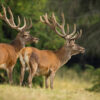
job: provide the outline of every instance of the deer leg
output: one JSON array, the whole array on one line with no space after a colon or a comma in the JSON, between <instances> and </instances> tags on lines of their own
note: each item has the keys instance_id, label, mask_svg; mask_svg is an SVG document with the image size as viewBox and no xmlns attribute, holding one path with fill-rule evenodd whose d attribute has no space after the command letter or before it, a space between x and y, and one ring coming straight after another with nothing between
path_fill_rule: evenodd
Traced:
<instances>
[{"instance_id":1,"label":"deer leg","mask_svg":"<svg viewBox=\"0 0 100 100\"><path fill-rule=\"evenodd\" d=\"M20 85L21 87L24 79L25 70L25 67L21 67L21 74L20 81Z\"/></svg>"},{"instance_id":2,"label":"deer leg","mask_svg":"<svg viewBox=\"0 0 100 100\"><path fill-rule=\"evenodd\" d=\"M28 83L30 88L32 88L32 86L31 82L32 78L31 69L29 67L29 72Z\"/></svg>"},{"instance_id":3,"label":"deer leg","mask_svg":"<svg viewBox=\"0 0 100 100\"><path fill-rule=\"evenodd\" d=\"M20 55L19 59L20 58L21 67L21 71L20 82L20 87L22 84L24 79L25 69L25 62L22 56Z\"/></svg>"},{"instance_id":4,"label":"deer leg","mask_svg":"<svg viewBox=\"0 0 100 100\"><path fill-rule=\"evenodd\" d=\"M46 75L45 78L45 88L48 88L48 83L49 75Z\"/></svg>"},{"instance_id":5,"label":"deer leg","mask_svg":"<svg viewBox=\"0 0 100 100\"><path fill-rule=\"evenodd\" d=\"M12 84L13 82L12 78L12 74L13 68L11 68L11 67L7 69L7 74L9 79L9 83Z\"/></svg>"},{"instance_id":6,"label":"deer leg","mask_svg":"<svg viewBox=\"0 0 100 100\"><path fill-rule=\"evenodd\" d=\"M32 80L35 75L37 68L37 63L34 63L30 62L30 71L28 81L30 89L32 86Z\"/></svg>"},{"instance_id":7,"label":"deer leg","mask_svg":"<svg viewBox=\"0 0 100 100\"><path fill-rule=\"evenodd\" d=\"M55 75L55 73L53 72L51 72L50 77L50 88L53 89L53 82Z\"/></svg>"},{"instance_id":8,"label":"deer leg","mask_svg":"<svg viewBox=\"0 0 100 100\"><path fill-rule=\"evenodd\" d=\"M29 68L29 73L28 82L30 89L32 86L32 81L31 83L32 79L32 74L31 65L29 63L31 62L28 60L26 60L27 67Z\"/></svg>"}]
</instances>

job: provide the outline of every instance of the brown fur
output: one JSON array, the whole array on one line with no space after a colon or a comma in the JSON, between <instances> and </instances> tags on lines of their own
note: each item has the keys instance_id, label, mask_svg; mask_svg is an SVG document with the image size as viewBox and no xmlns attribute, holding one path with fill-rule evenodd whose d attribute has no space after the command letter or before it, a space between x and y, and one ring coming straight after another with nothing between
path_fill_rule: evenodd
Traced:
<instances>
[{"instance_id":1,"label":"brown fur","mask_svg":"<svg viewBox=\"0 0 100 100\"><path fill-rule=\"evenodd\" d=\"M22 67L23 72L22 72L21 76L21 80L20 83L22 83L24 76L25 62L29 68L29 76L28 80L30 88L32 85L32 78L36 75L44 75L45 77L45 85L47 89L48 87L48 79L50 76L50 87L53 88L53 82L56 71L62 66L66 63L67 63L70 58L71 60L71 56L81 53L84 53L85 49L84 48L79 46L76 43L75 45L75 40L80 37L81 37L82 33L82 30L79 31L81 32L76 31L76 24L74 24L74 29L72 33L70 35L69 30L69 24L67 24L67 31L65 31L65 20L63 12L61 15L62 19L62 24L60 24L58 23L54 14L53 12L49 18L48 16L47 12L45 15L41 16L40 17L40 21L44 24L48 25L55 33L61 37L66 40L66 42L64 46L56 51L48 50L41 50L34 48L30 47L26 48L23 48L25 49L21 51L21 57L22 55L21 60L22 62L24 67ZM60 30L60 32L58 31ZM37 57L37 61L36 59ZM59 30L58 29L59 27Z\"/></svg>"},{"instance_id":2,"label":"brown fur","mask_svg":"<svg viewBox=\"0 0 100 100\"><path fill-rule=\"evenodd\" d=\"M25 32L25 36L27 37L23 37L24 36L24 32L22 33L18 33L18 34L15 40L14 40L10 43L12 44L0 43L0 68L5 69L7 71L9 79L9 82L12 83L12 73L14 66L16 63L18 56L19 58L19 53L22 48L26 46L25 45L27 42L30 43L34 41L35 43L35 39L37 42L37 38L32 37L28 32L27 36L26 35L27 32Z\"/></svg>"},{"instance_id":3,"label":"brown fur","mask_svg":"<svg viewBox=\"0 0 100 100\"><path fill-rule=\"evenodd\" d=\"M27 47L23 49L22 49L20 53L22 54L24 61L27 62L24 58L26 57L27 54L28 58L28 61L30 69L30 70L34 71L29 75L29 80L28 78L29 82L29 86L31 86L32 79L34 77L34 75L44 75L46 78L45 83L46 81L46 88L48 88L48 84L47 81L50 76L51 84L50 82L50 87L53 88L53 81L56 71L67 62L68 62L68 60L72 57L70 56L75 55L81 53L85 52L84 51L84 48L81 47L76 44L72 45L72 42L69 43L71 44L66 43L63 47L56 51L48 50L40 50L36 48L32 47ZM33 73L35 74L32 75L32 73ZM31 79L30 77L32 77ZM26 55L25 54L26 52Z\"/></svg>"},{"instance_id":4,"label":"brown fur","mask_svg":"<svg viewBox=\"0 0 100 100\"><path fill-rule=\"evenodd\" d=\"M8 6L9 18L7 18L7 13L6 9L2 3L3 14L5 15L2 15L1 11L0 14L0 19L4 20L10 27L17 30L18 32L19 30L19 32L16 37L15 40L13 40L11 44L1 43L0 46L0 68L2 68L6 70L7 70L8 75L9 79L9 82L12 83L12 73L14 66L16 63L17 59L19 55L20 50L24 47L25 47L25 44L33 42L37 42L38 39L33 37L29 34L31 32L25 30L29 30L32 26L32 21L30 18L30 23L28 23L28 26L25 18L24 19L24 24L21 28L20 25L21 25L20 18L19 16L18 18L18 24L16 25L14 21L14 17L12 12L10 8Z\"/></svg>"},{"instance_id":5,"label":"brown fur","mask_svg":"<svg viewBox=\"0 0 100 100\"><path fill-rule=\"evenodd\" d=\"M18 56L18 54L20 50L18 51L17 52L13 45L4 43L1 43L0 46L0 68L5 69L7 71L9 79L9 82L12 83L12 73L14 66L16 63ZM1 65L5 64L4 65L4 66ZM19 47L18 46L18 48L19 48Z\"/></svg>"},{"instance_id":6,"label":"brown fur","mask_svg":"<svg viewBox=\"0 0 100 100\"><path fill-rule=\"evenodd\" d=\"M0 65L5 63L6 61L6 64L9 66L7 67L12 67L12 64L13 66L16 62L16 58L17 60L18 55L15 50L13 46L8 44L1 43L0 46L0 53L1 51L0 56Z\"/></svg>"}]
</instances>

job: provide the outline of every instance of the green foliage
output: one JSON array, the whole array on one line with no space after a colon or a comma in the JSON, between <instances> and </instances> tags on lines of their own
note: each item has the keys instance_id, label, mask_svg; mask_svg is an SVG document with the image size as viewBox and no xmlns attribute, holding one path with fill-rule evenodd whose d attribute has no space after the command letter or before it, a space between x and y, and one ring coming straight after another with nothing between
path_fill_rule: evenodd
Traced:
<instances>
[{"instance_id":1,"label":"green foliage","mask_svg":"<svg viewBox=\"0 0 100 100\"><path fill-rule=\"evenodd\" d=\"M14 68L13 73L13 78L14 84L19 84L20 79L20 75L21 71L19 70L21 70L21 66L19 62L19 59L18 61Z\"/></svg>"},{"instance_id":2,"label":"green foliage","mask_svg":"<svg viewBox=\"0 0 100 100\"><path fill-rule=\"evenodd\" d=\"M81 73L82 69L80 65L79 64L75 64L74 63L73 68L78 74Z\"/></svg>"},{"instance_id":3,"label":"green foliage","mask_svg":"<svg viewBox=\"0 0 100 100\"><path fill-rule=\"evenodd\" d=\"M18 61L14 68L13 74L13 78L14 84L18 85L20 80L21 66L19 60ZM33 82L34 87L35 86L38 85L42 87L43 87L43 77L41 76L39 77L34 77ZM28 85L28 80L29 72L27 71L25 71L25 74L23 83L24 85ZM6 78L3 74L5 81L6 79ZM7 78L7 80L8 80L8 79Z\"/></svg>"},{"instance_id":4,"label":"green foliage","mask_svg":"<svg viewBox=\"0 0 100 100\"><path fill-rule=\"evenodd\" d=\"M39 42L38 44L34 45L28 45L30 46L34 46L40 49L49 49L56 50L61 47L64 43L64 40L62 39L53 32L48 26L44 25L39 21L39 17L47 12L49 15L53 12L55 12L56 17L57 15L57 20L60 22L61 16L60 17L61 12L64 12L65 16L66 23L69 23L71 28L70 27L70 32L72 32L73 28L72 26L74 22L75 23L77 24L77 29L83 28L83 35L79 42L82 45L86 48L86 57L95 57L99 56L100 58L100 45L99 47L100 39L100 12L100 8L99 3L100 5L100 0L58 0L9 0L0 0L0 4L7 6L5 7L10 6L15 18L15 22L17 23L17 16L20 16L22 24L23 24L23 17L26 17L27 19L32 18L33 26L30 32L32 35L38 37L40 41ZM4 21L0 20L0 42L6 43L10 43L15 37L17 33L17 31L10 28ZM18 61L14 69L13 76L14 81L17 85L19 83L20 71L20 65ZM99 71L93 71L95 70L93 66L89 65L85 65L87 70L86 69L87 73L90 73L90 75L93 75L97 73L97 80L99 79ZM75 70L81 75L81 67L79 64L75 64L73 68ZM33 83L38 83L42 84L42 78L40 77L33 80ZM27 72L25 76L25 81L27 80L28 74ZM0 6L0 12L2 12L2 10L1 5ZM99 84L99 81L96 81L97 83L95 84ZM89 79L90 76L86 78Z\"/></svg>"},{"instance_id":5,"label":"green foliage","mask_svg":"<svg viewBox=\"0 0 100 100\"><path fill-rule=\"evenodd\" d=\"M8 7L6 6L10 6L11 9L13 13L15 18L15 22L17 23L17 16L20 16L21 17L21 21L23 25L23 17L27 17L28 20L31 16L33 23L33 28L31 30L31 34L35 36L36 33L37 37L38 37L43 34L44 36L42 37L45 42L46 42L46 41L48 37L46 37L46 40L45 39L44 37L46 36L45 34L47 33L45 32L40 34L40 29L41 31L42 27L44 27L43 25L39 23L39 16L44 14L43 11L43 10L45 7L47 0L39 0L41 1L33 0L29 1L25 0L11 0L9 3L9 0L0 0L0 4L3 3L4 5L4 6ZM15 37L17 32L12 30L5 22L0 20L0 42L6 43L10 43L12 39L13 40ZM20 65L19 61L18 61L14 69L13 74L13 79L15 84L19 84L20 70ZM41 87L42 85L42 77L37 77L39 78L34 78L33 83L36 84L36 83L40 85ZM25 82L27 81L28 74L26 71L24 83ZM38 46L40 45L36 46L40 48L41 46L42 45ZM0 9L0 13L2 11L1 7ZM42 40L41 38L40 40Z\"/></svg>"},{"instance_id":6,"label":"green foliage","mask_svg":"<svg viewBox=\"0 0 100 100\"><path fill-rule=\"evenodd\" d=\"M94 82L93 80L93 85L89 90L91 91L100 92L100 68L97 69L93 71L95 72L93 73L95 77Z\"/></svg>"},{"instance_id":7,"label":"green foliage","mask_svg":"<svg viewBox=\"0 0 100 100\"><path fill-rule=\"evenodd\" d=\"M87 64L85 64L86 70L88 73L92 73L95 69L94 66Z\"/></svg>"},{"instance_id":8,"label":"green foliage","mask_svg":"<svg viewBox=\"0 0 100 100\"><path fill-rule=\"evenodd\" d=\"M88 80L92 79L93 86L92 87L87 89L87 90L91 91L100 92L100 68L95 69L92 65L85 64L87 65L85 65L86 67L86 72L89 74L86 76Z\"/></svg>"}]
</instances>

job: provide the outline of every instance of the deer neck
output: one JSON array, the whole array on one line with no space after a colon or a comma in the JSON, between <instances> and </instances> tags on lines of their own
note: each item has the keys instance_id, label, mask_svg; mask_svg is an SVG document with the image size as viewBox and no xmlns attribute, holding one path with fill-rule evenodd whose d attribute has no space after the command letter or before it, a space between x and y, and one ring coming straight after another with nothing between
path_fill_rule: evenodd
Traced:
<instances>
[{"instance_id":1,"label":"deer neck","mask_svg":"<svg viewBox=\"0 0 100 100\"><path fill-rule=\"evenodd\" d=\"M58 58L60 62L60 66L59 67L64 65L64 64L68 62L69 59L71 59L72 54L71 56L71 51L69 47L66 46L66 43L63 47L56 51L57 58Z\"/></svg>"},{"instance_id":2,"label":"deer neck","mask_svg":"<svg viewBox=\"0 0 100 100\"><path fill-rule=\"evenodd\" d=\"M23 48L25 47L25 43L19 38L17 38L11 42L11 44L14 48L17 53Z\"/></svg>"}]
</instances>

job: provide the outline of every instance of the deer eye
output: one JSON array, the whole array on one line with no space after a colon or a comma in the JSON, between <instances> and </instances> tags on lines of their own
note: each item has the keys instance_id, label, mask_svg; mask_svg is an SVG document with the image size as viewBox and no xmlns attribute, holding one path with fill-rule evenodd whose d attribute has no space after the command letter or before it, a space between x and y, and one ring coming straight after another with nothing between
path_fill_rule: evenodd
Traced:
<instances>
[{"instance_id":1,"label":"deer eye","mask_svg":"<svg viewBox=\"0 0 100 100\"><path fill-rule=\"evenodd\" d=\"M72 46L75 46L73 43Z\"/></svg>"},{"instance_id":2,"label":"deer eye","mask_svg":"<svg viewBox=\"0 0 100 100\"><path fill-rule=\"evenodd\" d=\"M23 35L24 38L27 38L29 36L27 35Z\"/></svg>"}]
</instances>

